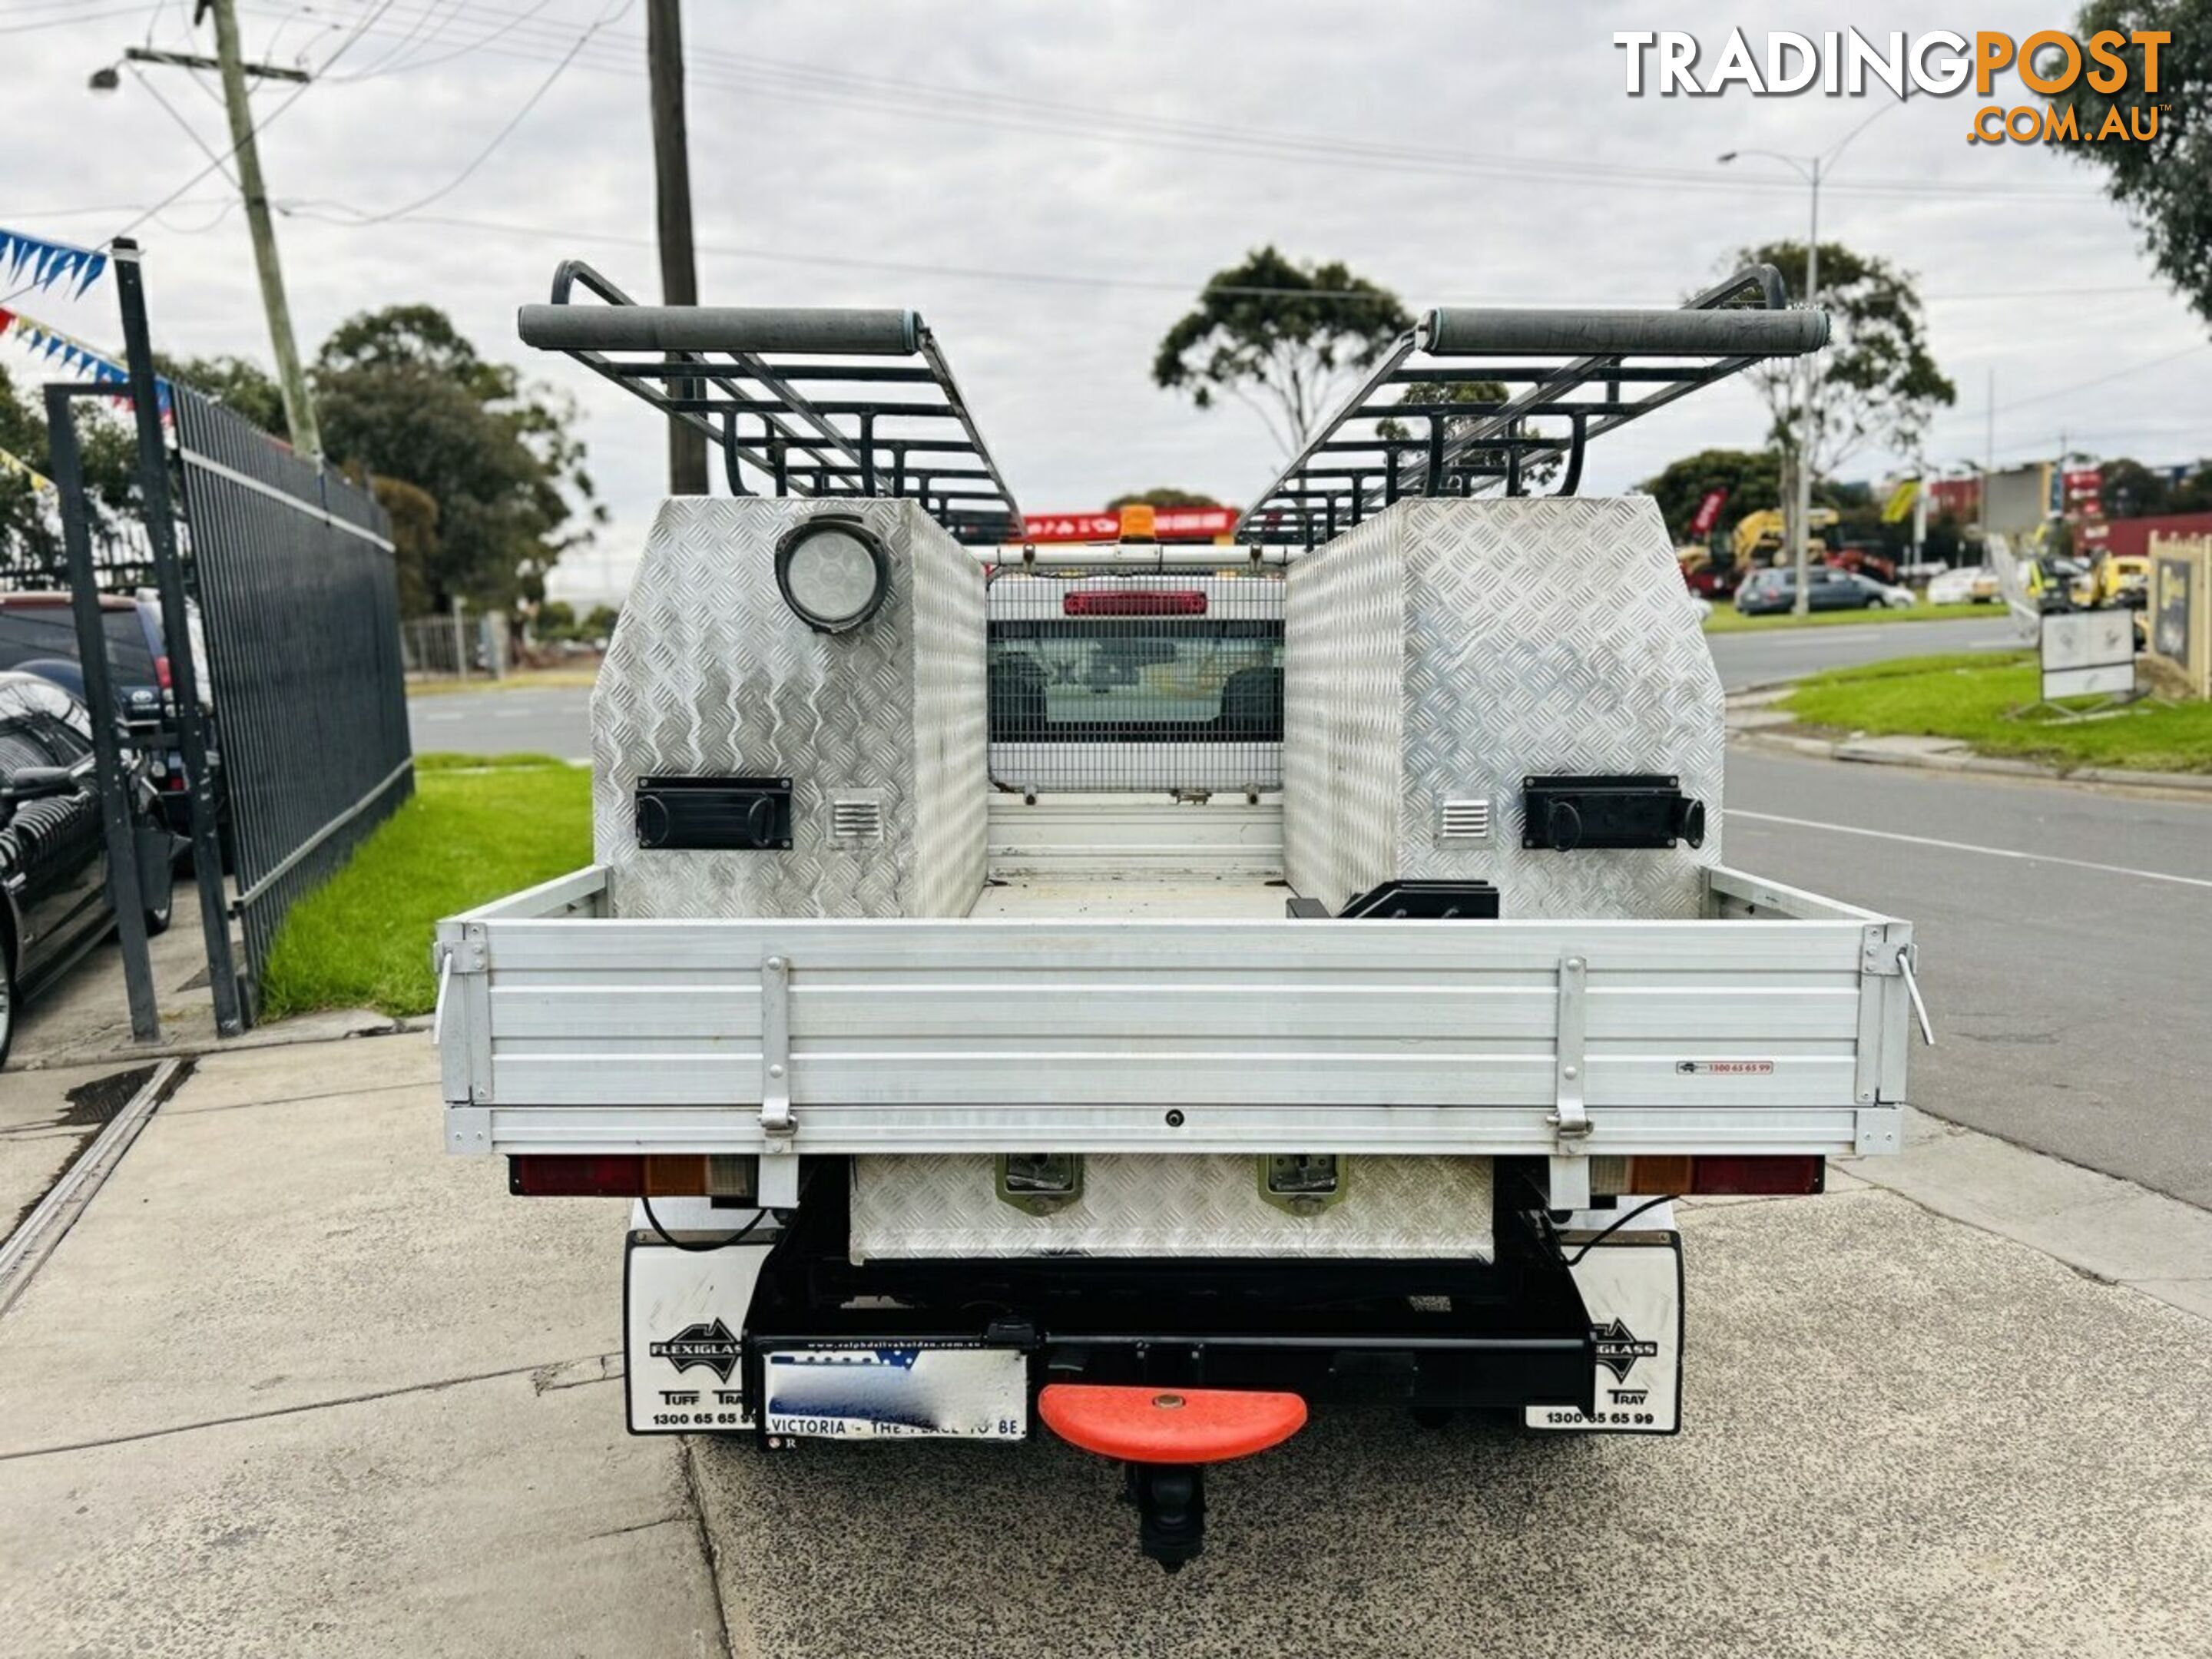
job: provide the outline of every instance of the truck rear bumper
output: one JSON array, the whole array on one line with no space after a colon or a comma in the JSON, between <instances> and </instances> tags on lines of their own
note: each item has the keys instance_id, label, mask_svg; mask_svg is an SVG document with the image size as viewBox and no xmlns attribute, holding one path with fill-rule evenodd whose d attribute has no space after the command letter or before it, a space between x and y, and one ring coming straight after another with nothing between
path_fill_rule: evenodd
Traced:
<instances>
[{"instance_id":1,"label":"truck rear bumper","mask_svg":"<svg viewBox=\"0 0 2212 1659\"><path fill-rule=\"evenodd\" d=\"M1530 1427L1670 1433L1679 1425L1680 1296L1680 1241L1664 1212L1601 1238L1595 1228L1557 1236L1518 1213L1502 1231L1498 1260L972 1258L853 1263L844 1251L836 1194L812 1194L783 1232L718 1250L679 1249L648 1231L631 1234L625 1279L629 1422L633 1432L742 1431L766 1446L803 1438L1027 1437L1037 1391L1052 1383L1283 1391L1315 1406L1377 1401L1424 1412L1497 1408L1521 1412Z\"/></svg>"}]
</instances>

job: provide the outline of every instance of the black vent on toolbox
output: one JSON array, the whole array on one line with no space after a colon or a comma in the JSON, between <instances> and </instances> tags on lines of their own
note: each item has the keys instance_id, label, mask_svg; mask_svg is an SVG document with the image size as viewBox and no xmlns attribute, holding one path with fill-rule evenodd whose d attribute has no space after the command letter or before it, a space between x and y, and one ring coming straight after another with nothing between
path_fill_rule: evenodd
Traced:
<instances>
[{"instance_id":1,"label":"black vent on toolbox","mask_svg":"<svg viewBox=\"0 0 2212 1659\"><path fill-rule=\"evenodd\" d=\"M1523 847L1560 851L1672 848L1683 842L1696 848L1703 845L1707 821L1703 802L1681 794L1677 776L1665 775L1561 775L1524 779Z\"/></svg>"},{"instance_id":2,"label":"black vent on toolbox","mask_svg":"<svg viewBox=\"0 0 2212 1659\"><path fill-rule=\"evenodd\" d=\"M650 777L638 780L634 799L635 829L640 848L653 850L784 850L792 847L791 780L786 777Z\"/></svg>"}]
</instances>

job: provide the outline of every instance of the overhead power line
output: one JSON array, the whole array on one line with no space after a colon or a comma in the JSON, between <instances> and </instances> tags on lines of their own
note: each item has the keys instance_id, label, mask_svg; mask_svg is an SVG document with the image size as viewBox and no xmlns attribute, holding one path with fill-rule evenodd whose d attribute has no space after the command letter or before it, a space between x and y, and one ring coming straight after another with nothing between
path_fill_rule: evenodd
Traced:
<instances>
[{"instance_id":1,"label":"overhead power line","mask_svg":"<svg viewBox=\"0 0 2212 1659\"><path fill-rule=\"evenodd\" d=\"M1792 189L1792 185L1717 174L1713 170L1624 166L1558 158L1495 156L1160 117L995 90L927 85L819 66L705 49L693 52L692 82L762 97L1087 141L1373 170L1485 178L1525 184L1575 183L1642 188L1656 186L1735 191ZM570 29L531 20L535 16L471 3L465 8L483 33L458 49L547 62L570 45ZM2104 203L2096 191L1954 185L1935 180L1863 178L1834 185L1837 193L1871 197ZM641 73L637 42L626 37L604 39L580 57L582 66L629 76ZM396 6L398 16L414 15L419 7Z\"/></svg>"},{"instance_id":2,"label":"overhead power line","mask_svg":"<svg viewBox=\"0 0 2212 1659\"><path fill-rule=\"evenodd\" d=\"M255 117L220 159L214 160L151 207L142 211L114 234L125 236L178 199L237 155L239 149L278 119L312 88L312 82L304 82L269 112ZM396 0L380 0L374 9L326 58L321 69L327 70L362 39Z\"/></svg>"},{"instance_id":3,"label":"overhead power line","mask_svg":"<svg viewBox=\"0 0 2212 1659\"><path fill-rule=\"evenodd\" d=\"M67 15L40 21L0 25L0 34L13 35L121 17L140 15L143 9L139 4L95 12L72 11Z\"/></svg>"},{"instance_id":4,"label":"overhead power line","mask_svg":"<svg viewBox=\"0 0 2212 1659\"><path fill-rule=\"evenodd\" d=\"M1963 424L1969 420L1982 422L1999 415L2094 388L2153 369L2212 348L2212 342L2199 342L2173 352L2129 365L2083 380L1996 405L1957 411L1931 424L1934 429L1943 429Z\"/></svg>"},{"instance_id":5,"label":"overhead power line","mask_svg":"<svg viewBox=\"0 0 2212 1659\"><path fill-rule=\"evenodd\" d=\"M1377 299L1371 291L1236 286L1211 288L1204 277L1107 275L1083 270L1051 272L702 243L697 251L720 258L1024 285L1194 295L1204 290L1239 295ZM490 220L447 214L406 215L404 222L501 235L647 248L657 246L652 236L580 228ZM2103 288L1936 293L1923 296L1928 303L2080 295L2085 294L2148 294L2160 291L2160 284L2138 284ZM346 228L368 222L317 210L331 204L280 201L278 210L294 216ZM1552 292L1520 297L1489 294L1456 301L1443 295L1437 302L1554 305L1571 302Z\"/></svg>"},{"instance_id":6,"label":"overhead power line","mask_svg":"<svg viewBox=\"0 0 2212 1659\"><path fill-rule=\"evenodd\" d=\"M360 223L375 225L409 216L449 195L480 169L550 91L598 31L631 9L635 0L620 0L617 9L607 13L585 30L535 89L473 159L442 185L404 206L382 212L360 215Z\"/></svg>"}]
</instances>

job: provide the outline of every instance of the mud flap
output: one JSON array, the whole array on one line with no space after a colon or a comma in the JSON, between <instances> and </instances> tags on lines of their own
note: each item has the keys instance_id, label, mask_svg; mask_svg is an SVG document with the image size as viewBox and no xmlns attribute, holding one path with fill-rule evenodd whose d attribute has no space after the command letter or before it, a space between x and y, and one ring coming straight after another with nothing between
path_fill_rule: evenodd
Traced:
<instances>
[{"instance_id":1,"label":"mud flap","mask_svg":"<svg viewBox=\"0 0 2212 1659\"><path fill-rule=\"evenodd\" d=\"M707 1251L678 1249L647 1237L631 1237L626 1250L624 1283L624 1368L629 1431L635 1434L746 1431L753 1426L753 1411L744 1395L743 1335L755 1288L773 1239Z\"/></svg>"},{"instance_id":2,"label":"mud flap","mask_svg":"<svg viewBox=\"0 0 2212 1659\"><path fill-rule=\"evenodd\" d=\"M1673 1435L1680 1430L1682 1372L1683 1279L1680 1236L1665 1224L1672 1219L1669 1207L1652 1212L1660 1224L1648 1230L1623 1229L1594 1243L1605 1222L1601 1213L1592 1229L1562 1231L1560 1242L1590 1320L1596 1346L1595 1415L1576 1407L1544 1405L1524 1407L1524 1421L1533 1430Z\"/></svg>"}]
</instances>

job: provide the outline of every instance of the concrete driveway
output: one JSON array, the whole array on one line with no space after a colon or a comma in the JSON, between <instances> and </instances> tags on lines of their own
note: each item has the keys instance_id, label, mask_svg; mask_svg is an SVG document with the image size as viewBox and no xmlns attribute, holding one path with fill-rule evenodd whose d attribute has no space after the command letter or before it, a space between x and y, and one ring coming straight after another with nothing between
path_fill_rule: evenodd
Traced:
<instances>
[{"instance_id":1,"label":"concrete driveway","mask_svg":"<svg viewBox=\"0 0 2212 1659\"><path fill-rule=\"evenodd\" d=\"M1176 1579L1139 1560L1110 1468L1044 1438L1023 1447L818 1447L763 1456L744 1444L626 1437L617 1376L621 1205L507 1198L501 1169L440 1154L433 1053L420 1035L325 1042L207 1059L142 1135L0 1328L0 1654L836 1655L1650 1652L1721 1655L2212 1654L2212 1492L2201 1449L2212 1437L2212 1323L1845 1176L1820 1200L1717 1203L1686 1212L1691 1267L1687 1429L1661 1442L1533 1439L1473 1421L1429 1432L1384 1411L1325 1417L1284 1449L1217 1477L1208 1553Z\"/></svg>"}]
</instances>

